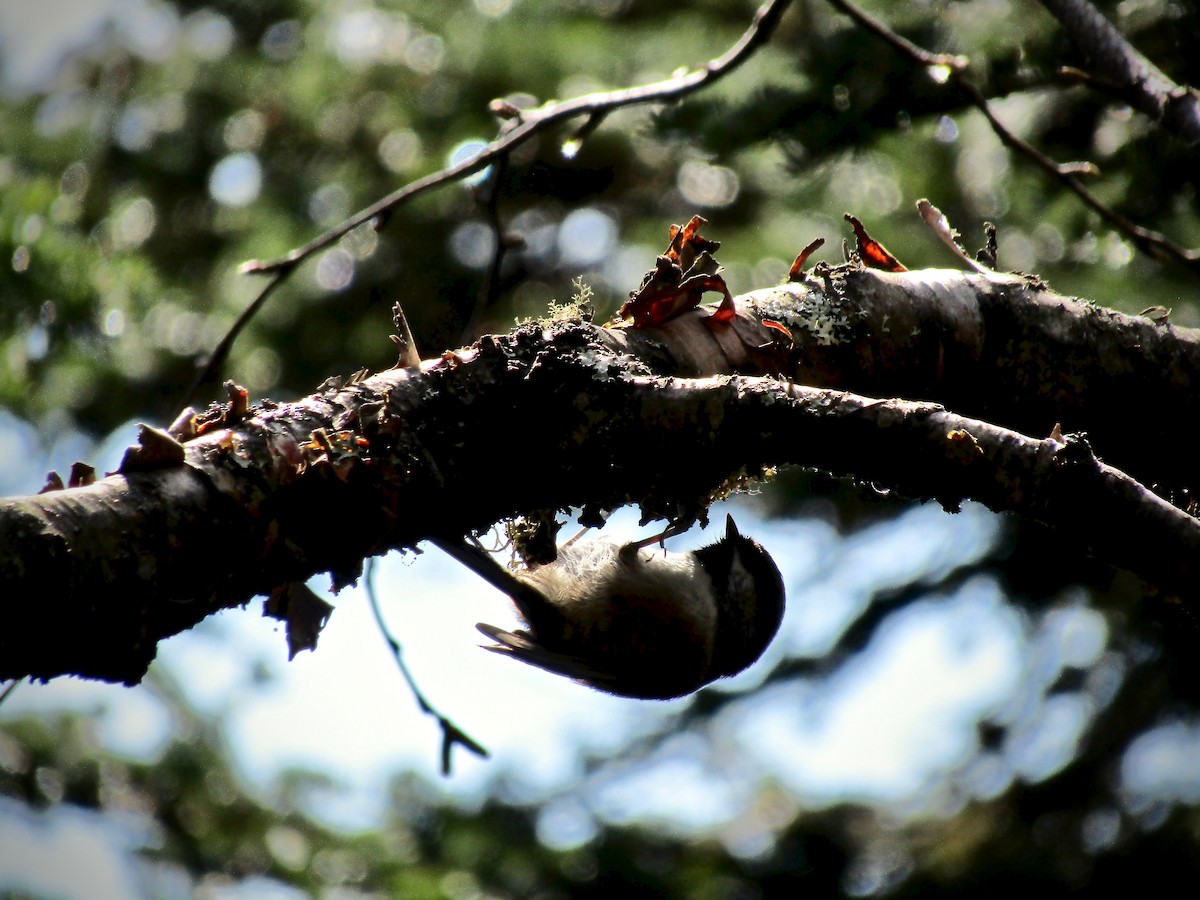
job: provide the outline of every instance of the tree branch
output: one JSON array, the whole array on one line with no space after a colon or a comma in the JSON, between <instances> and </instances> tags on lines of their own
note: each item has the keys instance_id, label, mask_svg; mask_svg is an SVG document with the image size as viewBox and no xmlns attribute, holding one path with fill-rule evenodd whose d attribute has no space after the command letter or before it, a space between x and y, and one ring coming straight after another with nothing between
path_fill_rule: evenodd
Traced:
<instances>
[{"instance_id":1,"label":"tree branch","mask_svg":"<svg viewBox=\"0 0 1200 900\"><path fill-rule=\"evenodd\" d=\"M1200 97L1194 89L1177 84L1134 48L1114 26L1087 0L1040 0L1061 24L1073 42L1092 63L1093 70L1090 74L1127 103L1170 131L1192 148L1200 147Z\"/></svg>"},{"instance_id":2,"label":"tree branch","mask_svg":"<svg viewBox=\"0 0 1200 900\"><path fill-rule=\"evenodd\" d=\"M884 276L855 267L818 267L807 283L748 295L732 325L712 324L706 310L692 310L660 329L602 328L579 322L531 324L435 360L330 387L292 403L209 411L201 436L152 455L144 445L115 474L90 485L0 503L0 678L66 674L136 682L154 657L157 641L283 583L330 571L335 590L357 579L366 557L433 537L477 532L516 515L577 507L587 515L637 502L647 517L686 522L703 516L713 497L772 467L800 464L870 481L953 508L967 497L1048 523L1074 543L1166 590L1190 597L1200 557L1200 523L1096 458L1080 437L1038 439L924 402L886 400L759 375L676 377L726 371L810 373L830 382L854 380L838 359L890 389L902 384L966 397L957 379L984 386L995 373L1004 383L981 404L1022 408L1021 396L1036 396L1051 369L990 369L991 361L1037 354L1024 341L991 334L986 324L1020 316L996 310L1029 306L1060 350L1076 339L1081 360L1106 347L1089 380L1060 384L1102 395L1076 405L1078 427L1096 431L1085 415L1129 420L1139 412L1102 396L1142 351L1152 359L1170 345L1194 360L1196 338L1061 298L1022 279L931 272ZM1194 419L1197 392L1183 385L1174 419L1149 423L1136 437L1151 460L1162 456L1173 421ZM763 314L792 328L796 346L783 361L764 341ZM924 311L916 333L904 317L910 306ZM1159 371L1148 384L1171 384L1173 378ZM1128 328L1127 343L1107 345ZM903 359L917 375L905 381Z\"/></svg>"},{"instance_id":3,"label":"tree branch","mask_svg":"<svg viewBox=\"0 0 1200 900\"><path fill-rule=\"evenodd\" d=\"M929 269L895 274L851 267L832 269L818 265L801 283L759 290L739 297L739 307L758 317L780 322L790 330L794 343L787 369L759 366L766 373L786 371L796 382L872 395L934 400L961 414L990 421L1025 434L1046 435L1059 422L1065 431L1086 431L1102 457L1147 484L1180 490L1196 483L1194 455L1188 442L1177 439L1175 423L1200 414L1200 332L1117 312L1056 293L1038 278ZM665 333L685 332L672 346L677 359L688 361L694 348L706 346L686 329L701 330L704 314L669 321ZM690 376L734 369L701 355L683 368ZM740 359L732 368L747 371Z\"/></svg>"},{"instance_id":4,"label":"tree branch","mask_svg":"<svg viewBox=\"0 0 1200 900\"><path fill-rule=\"evenodd\" d=\"M1186 249L1159 232L1140 226L1104 203L1083 184L1080 175L1097 173L1096 167L1090 163L1058 163L1008 129L995 114L982 91L964 74L968 61L965 57L931 53L896 34L880 21L868 15L847 0L830 0L831 4L849 16L863 28L880 37L916 64L941 72L982 113L1001 142L1026 157L1055 180L1076 194L1080 199L1114 227L1128 236L1139 249L1156 259L1163 260L1170 259L1182 264L1196 274L1200 274L1200 249Z\"/></svg>"}]
</instances>

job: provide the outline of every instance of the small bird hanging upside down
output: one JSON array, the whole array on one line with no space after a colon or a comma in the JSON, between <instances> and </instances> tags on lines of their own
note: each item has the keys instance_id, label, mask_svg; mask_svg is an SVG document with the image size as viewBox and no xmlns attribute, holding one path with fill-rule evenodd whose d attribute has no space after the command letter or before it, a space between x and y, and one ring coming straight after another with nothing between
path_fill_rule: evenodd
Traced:
<instances>
[{"instance_id":1,"label":"small bird hanging upside down","mask_svg":"<svg viewBox=\"0 0 1200 900\"><path fill-rule=\"evenodd\" d=\"M688 552L642 552L648 542L622 544L599 538L572 541L559 550L556 561L515 574L501 566L482 548L463 542L438 540L434 543L511 597L527 628L510 632L485 623L476 627L495 642L485 648L607 692L639 699L667 699L686 695L719 678L737 674L760 657L778 630L784 607L784 584L776 564L759 543L741 534L728 516L725 536L713 544Z\"/></svg>"}]
</instances>

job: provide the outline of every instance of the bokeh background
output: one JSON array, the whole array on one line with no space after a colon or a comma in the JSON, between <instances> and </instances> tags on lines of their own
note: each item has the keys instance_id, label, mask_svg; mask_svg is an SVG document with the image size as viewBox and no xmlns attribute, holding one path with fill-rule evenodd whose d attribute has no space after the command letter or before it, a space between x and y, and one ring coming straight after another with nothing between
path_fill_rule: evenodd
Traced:
<instances>
[{"instance_id":1,"label":"bokeh background","mask_svg":"<svg viewBox=\"0 0 1200 900\"><path fill-rule=\"evenodd\" d=\"M1200 845L1200 717L1197 713L1196 620L1037 528L968 504L958 515L811 472L788 472L731 504L742 528L773 550L787 581L790 608L767 657L742 676L679 702L643 703L607 697L477 650L474 622L511 623L505 600L432 550L379 560L374 577L385 615L429 699L493 754L485 761L457 751L451 778L439 775L439 731L411 700L359 587L341 592L317 650L288 663L284 633L252 603L166 642L145 684L132 689L67 679L18 687L0 707L0 892L42 897L339 897L793 896L1011 895L1013 890L1143 890L1146 877L1195 872ZM203 357L262 286L238 265L283 254L403 184L471 153L498 132L487 104L501 95L521 106L654 80L720 55L748 25L754 3L661 4L628 0L477 0L473 2L42 0L0 4L0 493L27 494L79 458L110 471L141 421L169 422ZM665 245L667 224L705 215L734 293L778 283L802 245L826 236L820 258L839 261L843 211L853 212L910 267L956 265L914 214L914 200L929 196L976 247L986 220L999 226L1001 267L1042 274L1056 289L1130 312L1161 304L1180 326L1197 323L1196 274L1149 258L1002 143L937 73L915 68L822 2L790 8L770 43L728 79L674 107L617 111L576 148L567 128L520 148L502 171L439 188L313 257L274 295L236 344L225 373L261 397L299 397L331 375L392 366L390 302L401 300L425 356L459 345L475 330L502 330L589 285L601 317L617 307ZM1141 116L1054 73L1082 60L1037 3L972 0L866 6L925 48L968 55L973 77L1009 127L1054 158L1098 163L1093 190L1116 209L1188 246L1200 244L1195 155ZM1197 83L1195 5L1152 1L1099 6L1177 82ZM494 280L495 213L509 246ZM606 526L618 535L643 535L626 511Z\"/></svg>"}]
</instances>

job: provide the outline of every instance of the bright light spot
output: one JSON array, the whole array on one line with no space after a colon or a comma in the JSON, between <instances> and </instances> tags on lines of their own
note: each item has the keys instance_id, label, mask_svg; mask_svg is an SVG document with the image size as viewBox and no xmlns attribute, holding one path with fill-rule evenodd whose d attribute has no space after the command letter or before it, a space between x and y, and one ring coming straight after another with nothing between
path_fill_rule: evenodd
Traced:
<instances>
[{"instance_id":1,"label":"bright light spot","mask_svg":"<svg viewBox=\"0 0 1200 900\"><path fill-rule=\"evenodd\" d=\"M1039 639L1048 643L1059 667L1090 668L1098 661L1107 644L1108 638L1108 624L1101 613L1083 606L1072 606L1052 610L1045 615L1042 622L1043 633Z\"/></svg>"},{"instance_id":2,"label":"bright light spot","mask_svg":"<svg viewBox=\"0 0 1200 900\"><path fill-rule=\"evenodd\" d=\"M563 263L573 267L582 267L596 264L607 257L616 244L618 233L617 223L611 215L594 208L582 208L572 212L563 221L558 232L558 245Z\"/></svg>"},{"instance_id":3,"label":"bright light spot","mask_svg":"<svg viewBox=\"0 0 1200 900\"><path fill-rule=\"evenodd\" d=\"M828 654L845 629L859 616L874 594L889 587L907 584L922 577L935 581L960 566L983 557L997 544L1000 519L978 504L966 504L952 521L934 504L914 506L895 519L864 528L842 539L831 526L817 520L800 522L789 535L788 546L809 548L804 557L795 551L778 561L786 576L790 567L807 583L803 603L789 603L784 625L795 631L790 651L807 657Z\"/></svg>"},{"instance_id":4,"label":"bright light spot","mask_svg":"<svg viewBox=\"0 0 1200 900\"><path fill-rule=\"evenodd\" d=\"M43 359L49 350L49 334L46 328L39 324L31 327L26 334L25 347L26 356L29 360L36 361Z\"/></svg>"},{"instance_id":5,"label":"bright light spot","mask_svg":"<svg viewBox=\"0 0 1200 900\"><path fill-rule=\"evenodd\" d=\"M452 149L448 156L448 165L453 167L463 163L477 156L488 147L488 142L477 139L470 139L459 144ZM463 179L463 183L470 186L476 185L484 181L491 174L492 166L487 167Z\"/></svg>"},{"instance_id":6,"label":"bright light spot","mask_svg":"<svg viewBox=\"0 0 1200 900\"><path fill-rule=\"evenodd\" d=\"M256 150L261 144L265 136L266 124L264 116L256 110L246 108L235 113L226 120L223 136L227 148L232 151L247 151Z\"/></svg>"},{"instance_id":7,"label":"bright light spot","mask_svg":"<svg viewBox=\"0 0 1200 900\"><path fill-rule=\"evenodd\" d=\"M242 880L220 883L210 886L206 885L203 895L214 900L304 900L309 894L297 888L265 875L253 875Z\"/></svg>"},{"instance_id":8,"label":"bright light spot","mask_svg":"<svg viewBox=\"0 0 1200 900\"><path fill-rule=\"evenodd\" d=\"M277 825L270 828L264 836L264 843L274 859L285 867L294 871L299 871L306 867L310 857L311 849L309 842L302 832L289 826Z\"/></svg>"},{"instance_id":9,"label":"bright light spot","mask_svg":"<svg viewBox=\"0 0 1200 900\"><path fill-rule=\"evenodd\" d=\"M303 35L299 21L290 19L274 23L266 29L260 41L259 47L264 56L274 62L283 62L292 58L300 48Z\"/></svg>"},{"instance_id":10,"label":"bright light spot","mask_svg":"<svg viewBox=\"0 0 1200 900\"><path fill-rule=\"evenodd\" d=\"M1109 234L1105 239L1102 252L1105 264L1112 269L1117 269L1125 267L1133 260L1133 250L1131 244L1123 239L1114 232Z\"/></svg>"},{"instance_id":11,"label":"bright light spot","mask_svg":"<svg viewBox=\"0 0 1200 900\"><path fill-rule=\"evenodd\" d=\"M495 19L506 15L511 9L513 4L512 0L474 0L474 5L479 12L486 17Z\"/></svg>"},{"instance_id":12,"label":"bright light spot","mask_svg":"<svg viewBox=\"0 0 1200 900\"><path fill-rule=\"evenodd\" d=\"M1066 247L1065 240L1061 231L1053 225L1043 222L1034 227L1032 234L1036 249L1037 256L1040 260L1051 263L1056 263L1062 260ZM1010 271L1018 267L1007 266L1006 270ZM1032 267L1024 270L1029 271Z\"/></svg>"},{"instance_id":13,"label":"bright light spot","mask_svg":"<svg viewBox=\"0 0 1200 900\"><path fill-rule=\"evenodd\" d=\"M218 202L226 206L239 207L248 205L256 200L262 188L262 169L258 159L253 153L243 152L226 156L214 166L209 179L209 194Z\"/></svg>"},{"instance_id":14,"label":"bright light spot","mask_svg":"<svg viewBox=\"0 0 1200 900\"><path fill-rule=\"evenodd\" d=\"M86 192L90 183L90 174L85 163L77 160L66 167L60 180L60 191L63 196L73 198L81 198Z\"/></svg>"},{"instance_id":15,"label":"bright light spot","mask_svg":"<svg viewBox=\"0 0 1200 900\"><path fill-rule=\"evenodd\" d=\"M948 116L941 116L938 120L934 133L934 139L940 143L947 144L954 143L958 138L959 134L957 126L953 119Z\"/></svg>"},{"instance_id":16,"label":"bright light spot","mask_svg":"<svg viewBox=\"0 0 1200 900\"><path fill-rule=\"evenodd\" d=\"M233 26L227 18L208 9L203 9L188 17L185 23L185 39L188 47L197 58L207 61L217 60L227 55L233 46L236 35Z\"/></svg>"},{"instance_id":17,"label":"bright light spot","mask_svg":"<svg viewBox=\"0 0 1200 900\"><path fill-rule=\"evenodd\" d=\"M323 185L313 192L308 203L308 214L316 224L322 226L327 226L343 220L349 214L350 200L349 193L343 185L337 182L332 182Z\"/></svg>"},{"instance_id":18,"label":"bright light spot","mask_svg":"<svg viewBox=\"0 0 1200 900\"><path fill-rule=\"evenodd\" d=\"M739 178L733 170L723 166L712 165L702 161L692 160L683 164L677 176L677 186L684 198L694 204L707 207L716 208L728 206L736 200L740 189Z\"/></svg>"},{"instance_id":19,"label":"bright light spot","mask_svg":"<svg viewBox=\"0 0 1200 900\"><path fill-rule=\"evenodd\" d=\"M495 247L495 236L491 228L481 222L467 222L458 226L452 233L449 239L449 250L458 263L469 269L483 269L490 264Z\"/></svg>"},{"instance_id":20,"label":"bright light spot","mask_svg":"<svg viewBox=\"0 0 1200 900\"><path fill-rule=\"evenodd\" d=\"M441 36L430 34L425 34L409 42L404 55L405 62L411 70L420 75L430 75L437 71L441 66L444 53L444 44Z\"/></svg>"},{"instance_id":21,"label":"bright light spot","mask_svg":"<svg viewBox=\"0 0 1200 900\"><path fill-rule=\"evenodd\" d=\"M420 138L415 131L405 128L391 131L381 140L378 149L378 157L388 169L396 173L403 173L415 165L420 159L422 152L422 144Z\"/></svg>"},{"instance_id":22,"label":"bright light spot","mask_svg":"<svg viewBox=\"0 0 1200 900\"><path fill-rule=\"evenodd\" d=\"M114 218L112 232L115 245L127 248L135 248L144 243L154 232L156 225L156 212L153 204L149 199L142 197L129 202L118 211Z\"/></svg>"},{"instance_id":23,"label":"bright light spot","mask_svg":"<svg viewBox=\"0 0 1200 900\"><path fill-rule=\"evenodd\" d=\"M1084 847L1088 852L1097 853L1112 847L1120 835L1121 825L1121 815L1116 809L1106 808L1089 813L1082 822L1081 828Z\"/></svg>"},{"instance_id":24,"label":"bright light spot","mask_svg":"<svg viewBox=\"0 0 1200 900\"><path fill-rule=\"evenodd\" d=\"M1081 694L1059 694L1049 696L1031 718L1023 720L1013 730L1006 745L1006 757L1013 769L1027 781L1038 782L1050 777L1067 765L1074 757L1079 743L1094 714L1093 703Z\"/></svg>"},{"instance_id":25,"label":"bright light spot","mask_svg":"<svg viewBox=\"0 0 1200 900\"><path fill-rule=\"evenodd\" d=\"M843 889L848 897L863 897L887 895L910 874L913 868L912 859L896 846L890 846L884 843L880 846L869 847L860 855L852 860L842 876Z\"/></svg>"},{"instance_id":26,"label":"bright light spot","mask_svg":"<svg viewBox=\"0 0 1200 900\"><path fill-rule=\"evenodd\" d=\"M1191 805L1200 802L1200 725L1189 725L1180 721L1147 731L1134 740L1123 758L1120 769L1121 783L1124 790L1144 802L1159 800L1175 801Z\"/></svg>"},{"instance_id":27,"label":"bright light spot","mask_svg":"<svg viewBox=\"0 0 1200 900\"><path fill-rule=\"evenodd\" d=\"M557 219L542 207L533 207L519 213L513 217L511 224L511 232L521 235L523 240L522 255L527 262L533 261L549 265L553 265L558 227Z\"/></svg>"},{"instance_id":28,"label":"bright light spot","mask_svg":"<svg viewBox=\"0 0 1200 900\"><path fill-rule=\"evenodd\" d=\"M582 145L582 141L576 138L565 141L562 145L560 152L565 159L572 160L576 157Z\"/></svg>"},{"instance_id":29,"label":"bright light spot","mask_svg":"<svg viewBox=\"0 0 1200 900\"><path fill-rule=\"evenodd\" d=\"M119 309L111 309L105 317L102 328L105 335L109 337L119 337L125 332L125 315L123 311Z\"/></svg>"},{"instance_id":30,"label":"bright light spot","mask_svg":"<svg viewBox=\"0 0 1200 900\"><path fill-rule=\"evenodd\" d=\"M656 254L662 251L662 245L638 244L618 244L605 260L601 270L604 279L608 285L616 286L620 290L628 290L630 286L638 285L649 267L653 265Z\"/></svg>"},{"instance_id":31,"label":"bright light spot","mask_svg":"<svg viewBox=\"0 0 1200 900\"><path fill-rule=\"evenodd\" d=\"M872 215L884 215L898 209L903 197L893 161L870 152L837 161L828 180L825 196L831 205L859 211L859 216L868 211Z\"/></svg>"},{"instance_id":32,"label":"bright light spot","mask_svg":"<svg viewBox=\"0 0 1200 900\"><path fill-rule=\"evenodd\" d=\"M172 317L166 335L166 347L176 355L185 357L190 356L202 348L200 339L203 320L199 314L191 310L182 310Z\"/></svg>"},{"instance_id":33,"label":"bright light spot","mask_svg":"<svg viewBox=\"0 0 1200 900\"><path fill-rule=\"evenodd\" d=\"M355 266L352 256L344 249L340 247L336 247L325 252L321 257L317 265L315 275L316 281L321 288L334 291L343 289L350 285L353 278Z\"/></svg>"},{"instance_id":34,"label":"bright light spot","mask_svg":"<svg viewBox=\"0 0 1200 900\"><path fill-rule=\"evenodd\" d=\"M1131 111L1129 107L1119 107L1105 112L1093 134L1093 146L1096 156L1107 158L1113 156L1142 130L1140 122L1131 121Z\"/></svg>"},{"instance_id":35,"label":"bright light spot","mask_svg":"<svg viewBox=\"0 0 1200 900\"><path fill-rule=\"evenodd\" d=\"M1004 232L1003 241L999 248L999 257L1004 271L1033 271L1037 264L1037 247L1033 239L1023 234L1011 230Z\"/></svg>"},{"instance_id":36,"label":"bright light spot","mask_svg":"<svg viewBox=\"0 0 1200 900\"><path fill-rule=\"evenodd\" d=\"M133 103L126 108L117 121L114 131L115 140L124 149L132 153L143 151L151 145L157 131L156 115L153 109L145 104Z\"/></svg>"},{"instance_id":37,"label":"bright light spot","mask_svg":"<svg viewBox=\"0 0 1200 900\"><path fill-rule=\"evenodd\" d=\"M83 124L88 117L90 98L88 92L80 89L52 93L38 106L34 119L35 129L40 136L52 138L57 137Z\"/></svg>"},{"instance_id":38,"label":"bright light spot","mask_svg":"<svg viewBox=\"0 0 1200 900\"><path fill-rule=\"evenodd\" d=\"M342 242L343 247L348 250L356 260L364 260L372 256L379 244L379 232L372 222L366 222L356 227L347 233Z\"/></svg>"},{"instance_id":39,"label":"bright light spot","mask_svg":"<svg viewBox=\"0 0 1200 900\"><path fill-rule=\"evenodd\" d=\"M1012 784L1013 776L1011 769L1004 761L1000 754L990 752L981 754L969 762L962 772L958 780L961 787L973 798L984 801L990 800L999 796Z\"/></svg>"},{"instance_id":40,"label":"bright light spot","mask_svg":"<svg viewBox=\"0 0 1200 900\"><path fill-rule=\"evenodd\" d=\"M937 84L945 84L951 77L952 71L949 66L942 64L928 66L926 70L930 78Z\"/></svg>"},{"instance_id":41,"label":"bright light spot","mask_svg":"<svg viewBox=\"0 0 1200 900\"><path fill-rule=\"evenodd\" d=\"M21 239L26 242L33 243L39 240L45 228L45 219L40 215L35 213L27 217L22 225L20 233Z\"/></svg>"},{"instance_id":42,"label":"bright light spot","mask_svg":"<svg viewBox=\"0 0 1200 900\"><path fill-rule=\"evenodd\" d=\"M265 392L274 388L279 379L282 369L281 359L276 351L268 347L260 346L255 349L240 363L238 368L241 378L251 390L258 392Z\"/></svg>"},{"instance_id":43,"label":"bright light spot","mask_svg":"<svg viewBox=\"0 0 1200 900\"><path fill-rule=\"evenodd\" d=\"M136 54L151 62L163 62L175 53L181 30L179 15L173 4L139 4L138 14L132 17L120 15L114 17L113 22L126 45Z\"/></svg>"},{"instance_id":44,"label":"bright light spot","mask_svg":"<svg viewBox=\"0 0 1200 900\"><path fill-rule=\"evenodd\" d=\"M1099 241L1094 232L1088 231L1072 243L1069 249L1069 258L1073 261L1089 264L1093 264L1099 260Z\"/></svg>"},{"instance_id":45,"label":"bright light spot","mask_svg":"<svg viewBox=\"0 0 1200 900\"><path fill-rule=\"evenodd\" d=\"M573 795L558 797L539 811L536 827L539 843L550 849L560 851L572 850L591 842L598 834L598 826L595 818L583 803Z\"/></svg>"},{"instance_id":46,"label":"bright light spot","mask_svg":"<svg viewBox=\"0 0 1200 900\"><path fill-rule=\"evenodd\" d=\"M31 252L28 246L24 245L18 245L14 251L12 256L11 265L14 272L21 273L27 271L31 262Z\"/></svg>"},{"instance_id":47,"label":"bright light spot","mask_svg":"<svg viewBox=\"0 0 1200 900\"><path fill-rule=\"evenodd\" d=\"M407 20L402 17L395 17L374 8L359 8L339 17L328 39L335 54L343 64L364 64L372 62L384 56L390 40L398 39L402 45L407 39ZM401 33L395 34L392 29L398 25Z\"/></svg>"}]
</instances>

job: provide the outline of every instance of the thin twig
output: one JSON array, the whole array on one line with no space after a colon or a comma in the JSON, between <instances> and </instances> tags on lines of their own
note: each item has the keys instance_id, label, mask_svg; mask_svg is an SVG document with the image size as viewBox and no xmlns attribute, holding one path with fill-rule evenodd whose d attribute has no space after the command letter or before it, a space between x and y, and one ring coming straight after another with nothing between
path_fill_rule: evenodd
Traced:
<instances>
[{"instance_id":1,"label":"thin twig","mask_svg":"<svg viewBox=\"0 0 1200 900\"><path fill-rule=\"evenodd\" d=\"M441 762L442 775L447 776L451 773L451 751L456 744L481 757L488 758L489 752L431 705L420 690L403 660L401 646L389 630L382 616L374 584L374 557L367 561L365 576L365 588L373 614L381 634L387 643L400 670L422 713L435 717L442 731Z\"/></svg>"},{"instance_id":2,"label":"thin twig","mask_svg":"<svg viewBox=\"0 0 1200 900\"><path fill-rule=\"evenodd\" d=\"M734 46L721 56L696 69L676 77L615 91L591 93L562 102L550 102L538 108L523 111L520 124L509 130L468 159L410 183L369 206L302 246L275 260L246 262L241 269L247 273L266 273L292 266L334 242L361 224L392 211L403 203L432 188L467 177L483 169L539 133L560 122L581 116L596 116L616 109L640 104L673 101L700 90L736 69L766 42L790 0L770 0L758 9L750 26Z\"/></svg>"},{"instance_id":3,"label":"thin twig","mask_svg":"<svg viewBox=\"0 0 1200 900\"><path fill-rule=\"evenodd\" d=\"M0 704L3 704L14 691L23 679L18 678L15 679L0 692Z\"/></svg>"},{"instance_id":4,"label":"thin twig","mask_svg":"<svg viewBox=\"0 0 1200 900\"><path fill-rule=\"evenodd\" d=\"M205 359L204 364L189 386L177 408L182 410L191 404L200 388L209 383L215 381L237 338L246 326L262 307L273 292L288 276L298 263L276 269L267 283L255 298L240 315L213 350Z\"/></svg>"},{"instance_id":5,"label":"thin twig","mask_svg":"<svg viewBox=\"0 0 1200 900\"><path fill-rule=\"evenodd\" d=\"M1139 249L1158 260L1172 259L1200 274L1200 250L1189 250L1174 242L1161 233L1136 224L1098 199L1080 180L1080 174L1095 174L1095 167L1088 163L1058 163L1013 133L996 117L983 93L963 74L967 63L964 57L930 53L893 32L886 26L846 0L828 0L831 4L849 16L862 27L880 37L920 66L945 69L948 78L985 117L1002 143L1025 156L1053 178L1076 194L1086 204L1117 229L1127 235Z\"/></svg>"}]
</instances>

